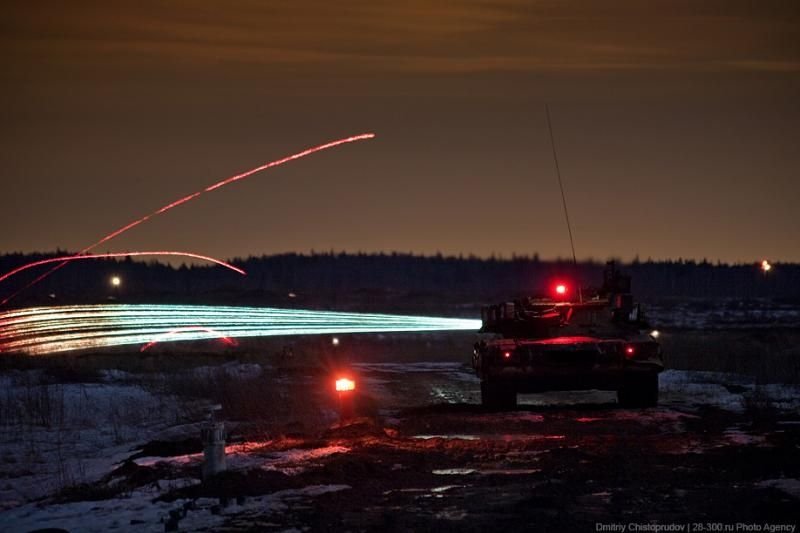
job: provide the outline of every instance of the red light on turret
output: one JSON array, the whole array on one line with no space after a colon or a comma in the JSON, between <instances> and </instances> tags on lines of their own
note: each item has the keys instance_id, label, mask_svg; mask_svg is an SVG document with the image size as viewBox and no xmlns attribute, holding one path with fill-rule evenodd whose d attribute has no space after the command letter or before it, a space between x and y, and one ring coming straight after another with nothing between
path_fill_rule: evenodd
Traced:
<instances>
[{"instance_id":1,"label":"red light on turret","mask_svg":"<svg viewBox=\"0 0 800 533\"><path fill-rule=\"evenodd\" d=\"M557 284L553 287L553 291L557 297L563 298L569 292L569 288L566 283L555 283Z\"/></svg>"}]
</instances>

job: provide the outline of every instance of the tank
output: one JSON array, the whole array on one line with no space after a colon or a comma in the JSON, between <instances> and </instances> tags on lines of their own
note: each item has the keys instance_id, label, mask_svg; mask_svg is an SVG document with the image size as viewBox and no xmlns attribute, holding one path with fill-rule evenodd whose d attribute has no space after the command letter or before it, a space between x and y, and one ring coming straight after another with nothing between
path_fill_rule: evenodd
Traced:
<instances>
[{"instance_id":1,"label":"tank","mask_svg":"<svg viewBox=\"0 0 800 533\"><path fill-rule=\"evenodd\" d=\"M472 364L481 382L481 399L484 406L491 409L509 409L517 406L517 394L553 391L598 389L616 391L619 404L626 407L653 407L658 403L658 375L664 368L661 346L644 313L642 306L635 301L631 292L631 278L619 271L612 261L606 268L602 285L599 289L572 290L565 284L557 284L549 297L524 297L482 308L482 327L480 332L486 336L474 345Z\"/></svg>"}]
</instances>

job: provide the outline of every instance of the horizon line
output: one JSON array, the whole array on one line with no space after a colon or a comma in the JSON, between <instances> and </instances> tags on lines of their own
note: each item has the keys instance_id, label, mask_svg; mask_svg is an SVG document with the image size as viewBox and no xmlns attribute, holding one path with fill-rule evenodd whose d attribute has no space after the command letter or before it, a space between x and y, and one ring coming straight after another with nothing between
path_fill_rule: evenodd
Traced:
<instances>
[{"instance_id":1,"label":"horizon line","mask_svg":"<svg viewBox=\"0 0 800 533\"><path fill-rule=\"evenodd\" d=\"M231 263L285 256L308 257L365 257L410 257L424 259L457 260L464 261L508 262L519 261L550 263L573 263L572 258L559 256L541 257L538 252L528 253L493 253L489 255L482 255L474 253L449 253L439 252L433 253L395 250L389 251L363 251L335 250L319 251L312 248L306 251L287 251L257 254L251 253L246 256L235 255L226 257L225 260ZM761 265L762 258L746 261L741 260L733 261L712 260L706 257L699 259L694 257L656 258L649 257L644 260L637 255L630 259L612 256L602 259L591 256L577 259L578 264L589 265L601 265L611 261L624 265L673 263L686 264L698 264L716 266L744 266ZM130 261L144 264L183 265L201 268L213 268L213 265L183 261L139 260L124 256L126 251L119 251L120 259L99 260L115 262ZM52 251L40 251L26 252L20 251L0 252L0 258L19 256L32 256L43 257L70 254L78 255L66 249L57 248ZM768 259L770 263L777 265L800 265L800 261Z\"/></svg>"}]
</instances>

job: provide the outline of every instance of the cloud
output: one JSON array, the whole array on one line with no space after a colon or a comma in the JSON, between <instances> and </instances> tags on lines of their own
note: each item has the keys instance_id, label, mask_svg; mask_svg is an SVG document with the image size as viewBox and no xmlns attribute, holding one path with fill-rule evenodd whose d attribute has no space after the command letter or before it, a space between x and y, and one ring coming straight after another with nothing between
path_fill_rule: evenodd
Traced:
<instances>
[{"instance_id":1,"label":"cloud","mask_svg":"<svg viewBox=\"0 0 800 533\"><path fill-rule=\"evenodd\" d=\"M12 71L41 72L103 67L123 73L176 68L223 68L230 72L258 69L264 73L282 74L288 69L298 73L329 75L335 73L414 74L498 71L549 72L636 70L662 69L717 72L721 70L796 73L800 59L798 47L787 44L800 41L797 14L791 3L766 0L756 4L737 0L718 2L621 0L601 2L523 0L483 1L329 2L320 0L279 4L240 0L223 4L203 0L171 2L139 2L125 6L102 2L55 2L46 8L23 1L12 5L2 29L2 44Z\"/></svg>"}]
</instances>

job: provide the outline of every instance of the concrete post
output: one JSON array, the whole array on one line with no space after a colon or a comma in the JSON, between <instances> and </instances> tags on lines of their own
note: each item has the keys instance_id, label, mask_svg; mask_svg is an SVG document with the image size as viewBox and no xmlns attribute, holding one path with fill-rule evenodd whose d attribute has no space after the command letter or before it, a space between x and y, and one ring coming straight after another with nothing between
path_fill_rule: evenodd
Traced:
<instances>
[{"instance_id":1,"label":"concrete post","mask_svg":"<svg viewBox=\"0 0 800 533\"><path fill-rule=\"evenodd\" d=\"M226 469L225 452L225 447L226 437L224 423L211 421L201 432L201 436L204 448L203 478L206 479L223 471Z\"/></svg>"}]
</instances>

